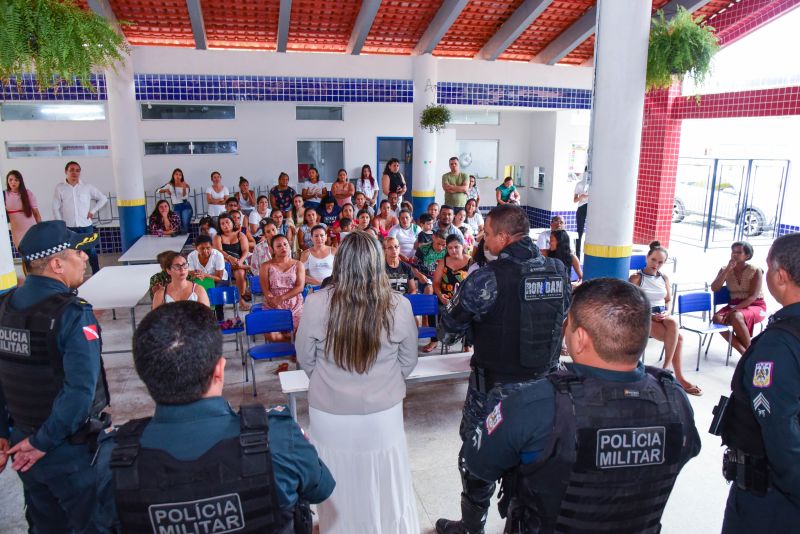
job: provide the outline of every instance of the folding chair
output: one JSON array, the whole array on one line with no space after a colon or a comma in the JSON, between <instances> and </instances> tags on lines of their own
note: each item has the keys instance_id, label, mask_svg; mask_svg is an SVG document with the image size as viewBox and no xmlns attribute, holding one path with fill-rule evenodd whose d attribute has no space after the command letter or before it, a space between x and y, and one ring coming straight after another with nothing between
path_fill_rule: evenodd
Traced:
<instances>
[{"instance_id":1,"label":"folding chair","mask_svg":"<svg viewBox=\"0 0 800 534\"><path fill-rule=\"evenodd\" d=\"M220 286L206 289L209 299L210 306L220 306L233 305L234 318L238 317L238 312L239 294L238 289L234 286ZM244 327L222 328L222 322L220 322L220 327L223 335L235 334L235 340L237 349L242 355L242 364L245 364L241 334L244 330Z\"/></svg>"},{"instance_id":2,"label":"folding chair","mask_svg":"<svg viewBox=\"0 0 800 534\"><path fill-rule=\"evenodd\" d=\"M638 271L642 269L646 266L646 255L632 255L630 258L629 270L634 271Z\"/></svg>"},{"instance_id":3,"label":"folding chair","mask_svg":"<svg viewBox=\"0 0 800 534\"><path fill-rule=\"evenodd\" d=\"M248 342L248 348L246 352L250 363L250 368L253 379L253 396L257 397L256 380L254 366L255 360L270 360L276 358L295 356L293 321L291 311L285 310L262 309L261 311L250 313L245 317L245 331ZM251 347L249 340L251 336L274 332L290 332L291 342L268 342Z\"/></svg>"},{"instance_id":4,"label":"folding chair","mask_svg":"<svg viewBox=\"0 0 800 534\"><path fill-rule=\"evenodd\" d=\"M709 334L726 331L730 334L733 332L730 326L713 323L712 319L713 315L712 297L710 293L706 292L695 292L678 295L678 311L679 329L686 330L698 334L698 350L696 371L699 371L700 356L704 337ZM695 317L689 325L684 324L683 317L685 314L702 312L702 318ZM732 348L729 336L728 348L726 360L726 367L730 358ZM706 313L710 314L708 320L706 318Z\"/></svg>"}]
</instances>

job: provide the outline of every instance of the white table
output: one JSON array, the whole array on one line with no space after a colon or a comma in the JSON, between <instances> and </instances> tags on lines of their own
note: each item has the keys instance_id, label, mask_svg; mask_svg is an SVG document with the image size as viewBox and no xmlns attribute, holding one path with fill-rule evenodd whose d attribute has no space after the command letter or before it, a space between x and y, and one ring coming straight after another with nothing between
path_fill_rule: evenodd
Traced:
<instances>
[{"instance_id":1,"label":"white table","mask_svg":"<svg viewBox=\"0 0 800 534\"><path fill-rule=\"evenodd\" d=\"M471 354L459 354L420 357L416 367L406 379L406 384L455 379L468 377L471 371L470 366ZM297 417L296 396L305 394L309 387L309 379L305 372L301 370L281 372L279 376L282 392L288 396L289 406L292 416L296 421Z\"/></svg>"},{"instance_id":2,"label":"white table","mask_svg":"<svg viewBox=\"0 0 800 534\"><path fill-rule=\"evenodd\" d=\"M180 252L188 239L188 235L184 234L182 235L161 237L149 235L145 235L139 238L123 255L119 257L118 261L124 264L143 263L156 263L156 256L163 251L171 250L176 252Z\"/></svg>"},{"instance_id":3,"label":"white table","mask_svg":"<svg viewBox=\"0 0 800 534\"><path fill-rule=\"evenodd\" d=\"M149 279L161 270L160 266L156 264L143 264L141 265L115 266L105 267L101 269L78 288L78 295L92 305L93 309L102 310L120 308L130 308L132 327L134 333L136 328L135 307L149 289ZM118 352L130 352L128 351L114 351Z\"/></svg>"}]
</instances>

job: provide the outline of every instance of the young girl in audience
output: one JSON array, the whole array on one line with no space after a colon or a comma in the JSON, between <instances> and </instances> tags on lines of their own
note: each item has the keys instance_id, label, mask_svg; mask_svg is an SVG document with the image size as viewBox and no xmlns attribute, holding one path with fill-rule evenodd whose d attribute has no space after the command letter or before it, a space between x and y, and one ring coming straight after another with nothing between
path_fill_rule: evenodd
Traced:
<instances>
[{"instance_id":1,"label":"young girl in audience","mask_svg":"<svg viewBox=\"0 0 800 534\"><path fill-rule=\"evenodd\" d=\"M289 212L289 217L293 223L296 228L302 225L304 221L305 208L303 198L300 194L293 196L292 202L292 206Z\"/></svg>"},{"instance_id":2,"label":"young girl in audience","mask_svg":"<svg viewBox=\"0 0 800 534\"><path fill-rule=\"evenodd\" d=\"M315 209L319 207L321 200L328 196L328 192L326 184L319 179L319 174L316 168L311 167L308 172L309 180L304 185L301 191L302 197L305 201L304 206L307 208Z\"/></svg>"},{"instance_id":3,"label":"young girl in audience","mask_svg":"<svg viewBox=\"0 0 800 534\"><path fill-rule=\"evenodd\" d=\"M368 233L374 237L379 239L379 233L374 227L372 223L372 218L369 212L365 209L358 211L357 218L357 230L363 231Z\"/></svg>"},{"instance_id":4,"label":"young girl in audience","mask_svg":"<svg viewBox=\"0 0 800 534\"><path fill-rule=\"evenodd\" d=\"M582 281L582 271L580 262L576 255L572 253L571 246L571 240L569 234L564 230L556 230L551 232L550 241L550 247L546 255L552 258L559 259L565 266L569 274L571 274L570 268L578 278L574 283L576 285Z\"/></svg>"},{"instance_id":5,"label":"young girl in audience","mask_svg":"<svg viewBox=\"0 0 800 534\"><path fill-rule=\"evenodd\" d=\"M304 216L304 224L299 228L297 237L298 245L301 251L305 251L313 246L311 229L319 223L319 215L314 209L307 209ZM323 225L327 230L327 225L323 224Z\"/></svg>"},{"instance_id":6,"label":"young girl in audience","mask_svg":"<svg viewBox=\"0 0 800 534\"><path fill-rule=\"evenodd\" d=\"M250 189L248 180L244 177L240 177L238 185L239 189L234 195L238 202L240 211L247 217L248 217L255 207L256 203L255 193Z\"/></svg>"},{"instance_id":7,"label":"young girl in audience","mask_svg":"<svg viewBox=\"0 0 800 534\"><path fill-rule=\"evenodd\" d=\"M270 217L272 221L274 221L277 228L277 233L286 236L290 243L294 240L296 229L290 219L285 218L283 212L278 209L271 211Z\"/></svg>"},{"instance_id":8,"label":"young girl in audience","mask_svg":"<svg viewBox=\"0 0 800 534\"><path fill-rule=\"evenodd\" d=\"M235 228L244 235L248 239L249 244L251 251L255 245L255 239L252 235L248 230L247 225L243 224L243 215L241 211L237 209L228 212L234 223Z\"/></svg>"},{"instance_id":9,"label":"young girl in audience","mask_svg":"<svg viewBox=\"0 0 800 534\"><path fill-rule=\"evenodd\" d=\"M312 241L312 247L304 251L301 257L301 261L306 269L306 284L317 286L321 285L323 280L332 274L335 250L331 247L326 245L327 236L325 227L321 225L316 225L311 229Z\"/></svg>"},{"instance_id":10,"label":"young girl in audience","mask_svg":"<svg viewBox=\"0 0 800 534\"><path fill-rule=\"evenodd\" d=\"M630 276L629 281L643 290L651 304L651 325L650 336L664 343L664 359L663 368L667 369L672 366L676 379L688 394L702 396L702 391L699 386L690 383L683 375L681 362L682 350L682 337L679 332L678 321L669 313L669 304L672 298L670 280L660 271L669 256L667 250L661 246L659 241L653 241L650 245L645 268Z\"/></svg>"},{"instance_id":11,"label":"young girl in audience","mask_svg":"<svg viewBox=\"0 0 800 534\"><path fill-rule=\"evenodd\" d=\"M159 200L149 218L149 231L151 235L160 236L170 236L180 231L181 224L179 215L172 210L168 201L164 200Z\"/></svg>"},{"instance_id":12,"label":"young girl in audience","mask_svg":"<svg viewBox=\"0 0 800 534\"><path fill-rule=\"evenodd\" d=\"M379 188L373 175L370 165L362 165L361 174L356 186L356 191L363 194L366 206L374 206L377 201L377 199ZM358 208L363 210L363 206Z\"/></svg>"},{"instance_id":13,"label":"young girl in audience","mask_svg":"<svg viewBox=\"0 0 800 534\"><path fill-rule=\"evenodd\" d=\"M188 279L189 267L187 260L177 252L169 251L163 259L170 276L170 281L160 290L155 291L153 295L152 309L156 309L162 304L187 300L199 302L204 304L210 306L208 297L206 291L203 287Z\"/></svg>"},{"instance_id":14,"label":"young girl in audience","mask_svg":"<svg viewBox=\"0 0 800 534\"><path fill-rule=\"evenodd\" d=\"M221 252L226 262L230 264L235 284L239 290L240 298L240 307L244 312L250 309L244 299L246 288L246 280L247 264L246 260L249 254L249 243L246 237L235 228L233 220L229 214L224 213L219 216L218 227L219 225L219 234L214 237L214 248Z\"/></svg>"},{"instance_id":15,"label":"young girl in audience","mask_svg":"<svg viewBox=\"0 0 800 534\"><path fill-rule=\"evenodd\" d=\"M336 205L336 201L331 197L327 197L322 200L321 204L318 210L320 217L320 222L328 226L334 224L338 218L340 210L339 206Z\"/></svg>"},{"instance_id":16,"label":"young girl in audience","mask_svg":"<svg viewBox=\"0 0 800 534\"><path fill-rule=\"evenodd\" d=\"M352 197L355 192L355 186L347 180L347 171L344 169L339 169L337 176L337 180L332 184L331 193L336 201L337 205L341 207L346 204L352 203Z\"/></svg>"},{"instance_id":17,"label":"young girl in audience","mask_svg":"<svg viewBox=\"0 0 800 534\"><path fill-rule=\"evenodd\" d=\"M411 214L408 210L402 209L399 215L399 223L390 230L388 236L394 238L398 241L400 258L403 262L409 262L414 254L414 248L420 229L413 221Z\"/></svg>"},{"instance_id":18,"label":"young girl in audience","mask_svg":"<svg viewBox=\"0 0 800 534\"><path fill-rule=\"evenodd\" d=\"M207 216L200 219L198 226L199 235L206 235L212 238L217 235L217 231L214 225L214 221L212 217Z\"/></svg>"},{"instance_id":19,"label":"young girl in audience","mask_svg":"<svg viewBox=\"0 0 800 534\"><path fill-rule=\"evenodd\" d=\"M289 242L284 235L276 235L271 239L272 257L269 261L262 264L260 270L260 283L264 296L263 306L267 309L286 309L291 311L293 320L293 327L296 331L303 308L303 299L302 294L305 284L305 269L301 261L292 259ZM284 341L290 338L289 334L277 333L272 333L265 336L268 341Z\"/></svg>"},{"instance_id":20,"label":"young girl in audience","mask_svg":"<svg viewBox=\"0 0 800 534\"><path fill-rule=\"evenodd\" d=\"M374 212L373 208L369 205L369 201L363 192L357 192L354 198L355 204L354 208L357 214L360 210L365 210L369 213L370 217L374 216Z\"/></svg>"},{"instance_id":21,"label":"young girl in audience","mask_svg":"<svg viewBox=\"0 0 800 534\"><path fill-rule=\"evenodd\" d=\"M255 247L249 261L249 270L252 275L259 275L261 265L265 262L270 260L272 256L270 245L272 237L279 234L278 229L274 221L268 218L263 220L260 229L260 235L263 237Z\"/></svg>"},{"instance_id":22,"label":"young girl in audience","mask_svg":"<svg viewBox=\"0 0 800 534\"><path fill-rule=\"evenodd\" d=\"M479 203L474 199L468 199L465 205L465 212L466 217L465 221L469 226L476 241L479 241L483 239L484 225L484 221L483 217L477 208Z\"/></svg>"},{"instance_id":23,"label":"young girl in audience","mask_svg":"<svg viewBox=\"0 0 800 534\"><path fill-rule=\"evenodd\" d=\"M391 214L391 207L389 201L384 199L380 203L380 211L373 219L372 224L375 229L380 234L381 238L385 238L391 228L398 224L398 218Z\"/></svg>"}]
</instances>

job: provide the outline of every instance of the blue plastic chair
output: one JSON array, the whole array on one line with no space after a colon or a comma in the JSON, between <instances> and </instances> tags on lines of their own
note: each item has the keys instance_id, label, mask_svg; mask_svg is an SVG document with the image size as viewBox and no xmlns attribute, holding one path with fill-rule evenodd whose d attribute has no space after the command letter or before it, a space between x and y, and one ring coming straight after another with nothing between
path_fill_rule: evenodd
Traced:
<instances>
[{"instance_id":1,"label":"blue plastic chair","mask_svg":"<svg viewBox=\"0 0 800 534\"><path fill-rule=\"evenodd\" d=\"M638 271L642 269L646 266L646 255L632 255L630 258L630 263L629 270L634 271Z\"/></svg>"},{"instance_id":2,"label":"blue plastic chair","mask_svg":"<svg viewBox=\"0 0 800 534\"><path fill-rule=\"evenodd\" d=\"M260 284L260 279L258 275L248 275L248 281L250 288L251 294L256 295L263 294Z\"/></svg>"},{"instance_id":3,"label":"blue plastic chair","mask_svg":"<svg viewBox=\"0 0 800 534\"><path fill-rule=\"evenodd\" d=\"M245 318L245 332L248 339L247 355L249 359L251 373L253 377L253 397L257 396L256 382L254 364L255 360L269 360L277 358L295 356L293 321L291 311L285 310L262 309L261 311L249 313ZM249 337L273 332L291 332L291 342L283 342L265 343L249 347Z\"/></svg>"},{"instance_id":4,"label":"blue plastic chair","mask_svg":"<svg viewBox=\"0 0 800 534\"><path fill-rule=\"evenodd\" d=\"M234 286L220 286L206 289L209 299L210 306L223 306L232 305L234 312L234 317L238 317L238 311L239 295L238 288ZM242 348L241 334L245 329L242 327L228 328L226 329L221 327L221 331L223 335L235 335L235 340L237 349L242 355L242 363L245 364L244 356Z\"/></svg>"},{"instance_id":5,"label":"blue plastic chair","mask_svg":"<svg viewBox=\"0 0 800 534\"><path fill-rule=\"evenodd\" d=\"M726 367L730 358L732 347L730 341L731 327L727 325L723 325L715 323L710 319L713 317L712 294L708 292L693 292L678 295L678 311L679 329L686 330L698 334L698 350L696 371L699 371L700 357L704 337L709 334L728 331L729 335L728 349L726 360ZM702 319L696 318L688 325L684 323L684 314L702 312ZM710 314L706 320L706 313Z\"/></svg>"},{"instance_id":6,"label":"blue plastic chair","mask_svg":"<svg viewBox=\"0 0 800 534\"><path fill-rule=\"evenodd\" d=\"M439 306L437 297L435 295L417 294L404 296L411 302L412 312L414 316L439 315ZM436 337L436 327L422 326L418 328L418 339Z\"/></svg>"}]
</instances>

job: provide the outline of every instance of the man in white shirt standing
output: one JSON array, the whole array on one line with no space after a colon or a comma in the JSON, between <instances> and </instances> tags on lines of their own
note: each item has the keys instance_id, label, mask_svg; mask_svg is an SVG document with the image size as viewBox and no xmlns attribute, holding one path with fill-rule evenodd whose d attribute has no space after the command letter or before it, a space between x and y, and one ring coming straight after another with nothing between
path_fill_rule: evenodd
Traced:
<instances>
[{"instance_id":1,"label":"man in white shirt standing","mask_svg":"<svg viewBox=\"0 0 800 534\"><path fill-rule=\"evenodd\" d=\"M66 181L56 186L53 199L53 214L55 219L63 220L71 231L89 236L95 233L93 220L99 211L108 203L108 199L97 187L80 181L81 166L76 162L71 161L66 164L65 169ZM97 253L93 245L83 249L88 255L91 268L93 274L99 270L99 263Z\"/></svg>"},{"instance_id":2,"label":"man in white shirt standing","mask_svg":"<svg viewBox=\"0 0 800 534\"><path fill-rule=\"evenodd\" d=\"M576 254L580 259L581 253L581 246L585 225L588 207L589 193L589 175L587 166L584 171L582 178L576 185L574 193L574 202L578 204L576 214L576 218L578 237L576 243Z\"/></svg>"}]
</instances>

